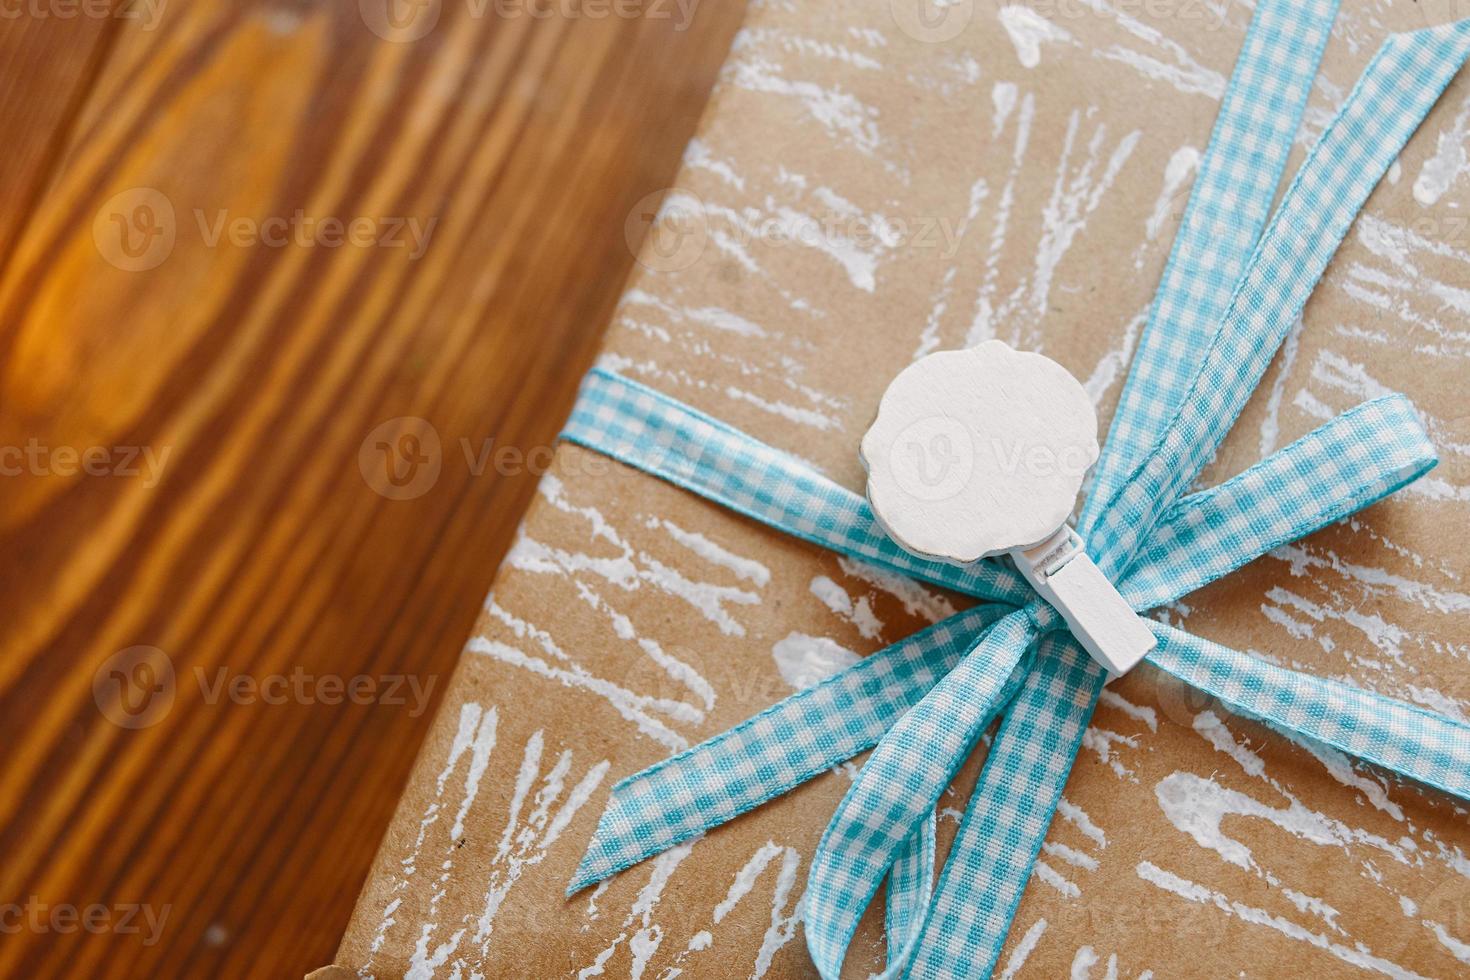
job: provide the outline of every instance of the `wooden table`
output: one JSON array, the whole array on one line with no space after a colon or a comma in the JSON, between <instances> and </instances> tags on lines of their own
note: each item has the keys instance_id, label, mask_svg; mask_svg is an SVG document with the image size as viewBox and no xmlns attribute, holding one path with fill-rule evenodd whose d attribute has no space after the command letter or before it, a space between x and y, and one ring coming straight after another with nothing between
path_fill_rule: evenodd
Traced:
<instances>
[{"instance_id":1,"label":"wooden table","mask_svg":"<svg viewBox=\"0 0 1470 980\"><path fill-rule=\"evenodd\" d=\"M23 0L0 26L0 510L0 745L0 976L294 976L328 962L437 700L614 304L656 193L670 182L741 15L740 4L654 2L578 7L574 0L237 0Z\"/></svg>"}]
</instances>

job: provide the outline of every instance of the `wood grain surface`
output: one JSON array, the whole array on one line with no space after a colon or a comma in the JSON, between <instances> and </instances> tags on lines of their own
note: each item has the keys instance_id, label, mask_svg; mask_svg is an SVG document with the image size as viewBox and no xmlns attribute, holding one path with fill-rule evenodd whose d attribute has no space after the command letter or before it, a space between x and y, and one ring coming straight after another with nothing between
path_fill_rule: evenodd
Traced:
<instances>
[{"instance_id":1,"label":"wood grain surface","mask_svg":"<svg viewBox=\"0 0 1470 980\"><path fill-rule=\"evenodd\" d=\"M0 976L298 976L329 961L436 703L615 302L657 192L670 181L741 15L740 4L588 4L370 0L97 4L32 0L8 6L0 35L0 470L0 744Z\"/></svg>"}]
</instances>

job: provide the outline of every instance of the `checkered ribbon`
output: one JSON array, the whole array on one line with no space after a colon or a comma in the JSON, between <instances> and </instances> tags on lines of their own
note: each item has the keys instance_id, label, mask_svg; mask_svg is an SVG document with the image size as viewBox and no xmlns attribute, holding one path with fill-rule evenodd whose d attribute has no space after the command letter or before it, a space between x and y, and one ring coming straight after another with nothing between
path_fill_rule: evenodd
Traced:
<instances>
[{"instance_id":1,"label":"checkered ribbon","mask_svg":"<svg viewBox=\"0 0 1470 980\"><path fill-rule=\"evenodd\" d=\"M603 369L592 371L563 436L807 541L978 598L979 604L866 658L724 733L617 783L569 892L576 891L744 812L873 747L814 855L803 907L808 947L821 974L836 978L860 917L886 877L889 963L884 976L952 977L984 975L993 968L1106 676L1065 630L1065 624L1002 559L960 568L911 557L882 534L865 502L795 459L660 393ZM1393 37L1383 46L1301 167L1269 224L1266 217L1336 10L1331 0L1260 0L1226 96L1079 525L1094 558L1139 612L1164 605L1276 547L1349 515L1422 475L1435 464L1434 451L1410 403L1397 394L1362 404L1212 490L1185 493L1233 423L1366 199L1470 51L1470 22ZM1295 738L1335 748L1470 800L1470 726L1373 693L1279 667L1154 622L1159 644L1148 658L1156 667ZM937 885L934 881L935 804L984 731L998 717L1003 719Z\"/></svg>"}]
</instances>

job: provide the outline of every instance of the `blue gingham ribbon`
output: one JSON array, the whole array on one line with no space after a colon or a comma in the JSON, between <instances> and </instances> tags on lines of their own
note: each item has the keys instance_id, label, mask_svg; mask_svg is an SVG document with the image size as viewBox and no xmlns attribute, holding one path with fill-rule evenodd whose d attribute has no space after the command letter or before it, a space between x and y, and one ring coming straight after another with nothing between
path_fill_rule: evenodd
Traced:
<instances>
[{"instance_id":1,"label":"blue gingham ribbon","mask_svg":"<svg viewBox=\"0 0 1470 980\"><path fill-rule=\"evenodd\" d=\"M889 976L947 977L985 975L995 963L1106 676L1007 562L992 559L961 568L913 557L884 536L864 501L793 458L661 393L602 369L593 369L563 436L807 541L975 597L980 603L869 657L705 742L617 783L569 891L576 891L744 812L873 747L813 856L803 908L808 948L822 976L836 978L860 917L886 877ZM1275 548L1353 513L1422 475L1435 464L1435 453L1410 403L1396 394L1361 404L1214 489L1185 494L1237 416L1372 189L1470 52L1470 21L1388 39L1302 165L1273 217L1269 208L1337 7L1331 0L1262 0L1257 7L1078 526L1095 560L1139 612L1164 605ZM1148 658L1156 667L1299 739L1327 745L1470 800L1470 727L1411 705L1277 666L1154 622L1159 645ZM938 883L934 881L935 803L981 735L998 716L1002 722Z\"/></svg>"}]
</instances>

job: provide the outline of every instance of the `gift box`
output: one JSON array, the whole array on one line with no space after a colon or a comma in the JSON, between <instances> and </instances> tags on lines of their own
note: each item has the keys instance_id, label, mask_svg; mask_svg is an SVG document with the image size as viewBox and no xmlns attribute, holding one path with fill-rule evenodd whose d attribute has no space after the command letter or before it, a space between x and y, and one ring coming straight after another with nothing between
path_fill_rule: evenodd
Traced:
<instances>
[{"instance_id":1,"label":"gift box","mask_svg":"<svg viewBox=\"0 0 1470 980\"><path fill-rule=\"evenodd\" d=\"M677 182L655 213L634 274L610 330L600 365L745 432L859 494L866 479L856 448L890 379L919 356L994 339L1051 356L1081 380L1105 420L1115 409L1252 16L1250 7L1188 0L931 5L892 3L758 5L750 11ZM570 897L565 896L615 783L972 604L968 598L780 533L656 477L564 441L492 590L364 888L336 962L365 976L815 976L799 922L811 855L863 757ZM1289 737L1144 663L1104 689L994 970L1002 976L1463 975L1470 969L1470 831L1463 802L1323 745ZM1362 687L1462 721L1470 694L1470 564L1459 545L1470 514L1470 290L1470 75L1452 82L1369 199L1242 415L1197 483L1211 487L1368 397L1406 392L1441 457L1436 470L1386 500L1267 556L1151 614L1268 663ZM1455 4L1345 3L1333 25L1286 170L1292 173L1386 38L1454 19ZM987 733L937 807L941 860L964 814L992 736ZM885 942L881 901L868 911L845 962L853 977L883 970Z\"/></svg>"}]
</instances>

